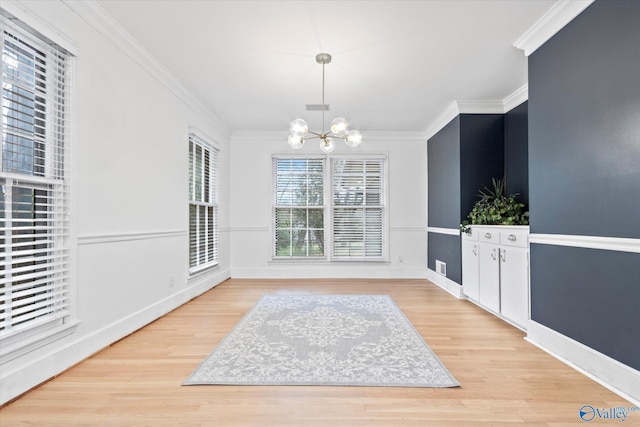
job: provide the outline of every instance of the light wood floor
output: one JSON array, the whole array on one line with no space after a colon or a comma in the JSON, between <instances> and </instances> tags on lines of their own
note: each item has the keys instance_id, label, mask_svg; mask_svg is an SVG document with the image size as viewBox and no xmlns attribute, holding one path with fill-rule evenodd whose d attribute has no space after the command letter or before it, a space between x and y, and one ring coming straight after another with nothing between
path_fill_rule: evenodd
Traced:
<instances>
[{"instance_id":1,"label":"light wood floor","mask_svg":"<svg viewBox=\"0 0 640 427\"><path fill-rule=\"evenodd\" d=\"M524 333L467 301L458 300L426 280L233 280L224 283L0 409L0 426L11 426L390 426L495 426L513 424L533 426L584 426L578 411L585 404L605 408L631 405L623 399L525 341ZM324 294L389 294L462 386L444 389L365 387L266 386L184 386L180 385L264 293L293 293ZM640 413L633 413L623 425L640 425ZM614 425L620 421L608 420L602 425Z\"/></svg>"}]
</instances>

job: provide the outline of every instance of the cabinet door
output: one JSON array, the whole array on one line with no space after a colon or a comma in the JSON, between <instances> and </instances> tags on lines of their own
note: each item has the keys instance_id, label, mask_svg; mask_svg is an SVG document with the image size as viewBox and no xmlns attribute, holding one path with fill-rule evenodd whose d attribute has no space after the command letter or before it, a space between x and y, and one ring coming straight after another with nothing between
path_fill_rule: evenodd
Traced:
<instances>
[{"instance_id":1,"label":"cabinet door","mask_svg":"<svg viewBox=\"0 0 640 427\"><path fill-rule=\"evenodd\" d=\"M478 253L478 241L462 240L462 273L463 291L467 297L475 301L479 301L479 285L478 278L479 273L478 266L479 268Z\"/></svg>"},{"instance_id":2,"label":"cabinet door","mask_svg":"<svg viewBox=\"0 0 640 427\"><path fill-rule=\"evenodd\" d=\"M479 302L484 306L498 314L500 311L500 276L499 253L499 248L497 245L488 243L479 243Z\"/></svg>"},{"instance_id":3,"label":"cabinet door","mask_svg":"<svg viewBox=\"0 0 640 427\"><path fill-rule=\"evenodd\" d=\"M500 270L500 281L501 285L500 294L501 313L505 317L524 328L526 328L529 316L529 312L528 279L529 275L528 266L528 250L523 248L507 247L501 247L500 252L501 263Z\"/></svg>"}]
</instances>

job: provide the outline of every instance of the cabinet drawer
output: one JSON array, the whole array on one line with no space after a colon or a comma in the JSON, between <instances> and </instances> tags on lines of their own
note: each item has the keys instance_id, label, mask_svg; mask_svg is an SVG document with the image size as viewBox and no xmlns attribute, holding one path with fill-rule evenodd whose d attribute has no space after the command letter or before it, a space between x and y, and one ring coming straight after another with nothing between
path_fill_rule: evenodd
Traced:
<instances>
[{"instance_id":1,"label":"cabinet drawer","mask_svg":"<svg viewBox=\"0 0 640 427\"><path fill-rule=\"evenodd\" d=\"M478 230L473 228L471 226L468 232L461 232L461 236L462 240L473 241L478 241Z\"/></svg>"},{"instance_id":2,"label":"cabinet drawer","mask_svg":"<svg viewBox=\"0 0 640 427\"><path fill-rule=\"evenodd\" d=\"M480 242L499 244L500 240L500 231L495 229L480 228L476 230Z\"/></svg>"},{"instance_id":3,"label":"cabinet drawer","mask_svg":"<svg viewBox=\"0 0 640 427\"><path fill-rule=\"evenodd\" d=\"M500 244L506 246L522 247L524 248L528 247L528 231L522 230L504 230L500 232Z\"/></svg>"}]
</instances>

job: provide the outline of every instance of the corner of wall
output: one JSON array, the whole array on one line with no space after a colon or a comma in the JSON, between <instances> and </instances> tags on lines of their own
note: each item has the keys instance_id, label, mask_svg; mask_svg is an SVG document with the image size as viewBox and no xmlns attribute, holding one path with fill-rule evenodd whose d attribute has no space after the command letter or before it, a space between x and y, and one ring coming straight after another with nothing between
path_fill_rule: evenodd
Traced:
<instances>
[{"instance_id":1,"label":"corner of wall","mask_svg":"<svg viewBox=\"0 0 640 427\"><path fill-rule=\"evenodd\" d=\"M459 299L467 299L463 292L462 286L455 282L443 276L428 268L426 274L427 279L435 284L455 297Z\"/></svg>"}]
</instances>

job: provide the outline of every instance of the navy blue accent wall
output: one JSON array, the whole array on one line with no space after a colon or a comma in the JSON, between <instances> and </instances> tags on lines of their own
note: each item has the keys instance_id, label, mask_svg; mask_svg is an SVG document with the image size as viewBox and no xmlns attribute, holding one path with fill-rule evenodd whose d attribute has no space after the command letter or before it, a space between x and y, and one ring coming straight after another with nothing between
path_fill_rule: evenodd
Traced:
<instances>
[{"instance_id":1,"label":"navy blue accent wall","mask_svg":"<svg viewBox=\"0 0 640 427\"><path fill-rule=\"evenodd\" d=\"M477 198L478 191L485 186L490 186L492 177L501 178L504 173L504 114L461 114L452 120L428 141L428 226L433 227L458 229L459 225L467 216ZM460 238L457 236L428 232L428 268L435 270L435 259L447 262L447 277L461 285L461 265Z\"/></svg>"},{"instance_id":2,"label":"navy blue accent wall","mask_svg":"<svg viewBox=\"0 0 640 427\"><path fill-rule=\"evenodd\" d=\"M532 269L531 274L532 287L531 296L532 318L540 323L640 371L640 290L637 267L640 263L640 254L558 246L531 244Z\"/></svg>"},{"instance_id":3,"label":"navy blue accent wall","mask_svg":"<svg viewBox=\"0 0 640 427\"><path fill-rule=\"evenodd\" d=\"M531 232L640 238L640 1L596 1L579 16L529 57L529 134Z\"/></svg>"},{"instance_id":4,"label":"navy blue accent wall","mask_svg":"<svg viewBox=\"0 0 640 427\"><path fill-rule=\"evenodd\" d=\"M429 140L427 149L428 155L428 223L430 227L453 228L458 228L460 222L458 216L460 208L460 117L457 116Z\"/></svg>"},{"instance_id":5,"label":"navy blue accent wall","mask_svg":"<svg viewBox=\"0 0 640 427\"><path fill-rule=\"evenodd\" d=\"M435 271L435 259L445 262L447 265L447 278L459 284L463 283L462 282L461 255L461 250L460 237L455 235L451 235L435 233L428 233L428 268Z\"/></svg>"},{"instance_id":6,"label":"navy blue accent wall","mask_svg":"<svg viewBox=\"0 0 640 427\"><path fill-rule=\"evenodd\" d=\"M478 192L486 187L492 189L492 178L502 178L504 174L504 114L461 114L460 119L460 212L460 222L465 219L478 199Z\"/></svg>"},{"instance_id":7,"label":"navy blue accent wall","mask_svg":"<svg viewBox=\"0 0 640 427\"><path fill-rule=\"evenodd\" d=\"M606 1L598 0L529 57L529 193L532 233L640 238L640 1ZM558 247L533 243L531 247L531 275L532 319L636 369L640 369L640 347L638 343L640 284L638 277L639 254L625 252Z\"/></svg>"},{"instance_id":8,"label":"navy blue accent wall","mask_svg":"<svg viewBox=\"0 0 640 427\"><path fill-rule=\"evenodd\" d=\"M525 102L505 114L505 145L504 162L507 193L512 194L517 194L516 199L528 206L529 202L528 159L528 102Z\"/></svg>"}]
</instances>

